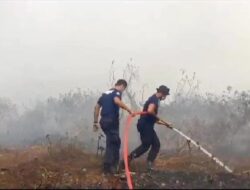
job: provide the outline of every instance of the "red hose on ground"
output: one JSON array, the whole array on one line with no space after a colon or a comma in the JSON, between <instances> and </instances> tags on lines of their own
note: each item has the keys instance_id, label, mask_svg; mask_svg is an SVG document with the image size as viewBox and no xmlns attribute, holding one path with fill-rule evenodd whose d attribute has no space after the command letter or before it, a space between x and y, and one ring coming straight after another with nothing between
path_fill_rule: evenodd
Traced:
<instances>
[{"instance_id":1,"label":"red hose on ground","mask_svg":"<svg viewBox=\"0 0 250 190\"><path fill-rule=\"evenodd\" d=\"M125 171L127 180L128 188L132 190L133 188L132 178L130 174L130 170L128 164L128 142L129 130L131 126L133 118L130 114L127 119L125 128L124 137L124 149L123 154L125 167ZM140 115L148 113L146 112L136 112L138 113L134 113L134 115Z\"/></svg>"}]
</instances>

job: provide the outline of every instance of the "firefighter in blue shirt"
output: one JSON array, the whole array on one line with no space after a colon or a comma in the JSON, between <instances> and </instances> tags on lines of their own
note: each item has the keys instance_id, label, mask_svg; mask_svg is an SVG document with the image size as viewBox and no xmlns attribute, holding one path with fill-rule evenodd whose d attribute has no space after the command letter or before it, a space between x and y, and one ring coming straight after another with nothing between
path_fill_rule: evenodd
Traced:
<instances>
[{"instance_id":1,"label":"firefighter in blue shirt","mask_svg":"<svg viewBox=\"0 0 250 190\"><path fill-rule=\"evenodd\" d=\"M115 87L109 90L102 94L97 103L95 107L94 118L94 131L97 131L99 127L98 122L98 118L101 109L101 115L100 124L101 128L106 136L106 149L103 166L103 170L105 174L111 174L115 172L114 170L117 170L119 162L119 154L121 142L119 135L119 108L126 110L130 115L133 112L121 101L122 93L126 88L128 86L126 81L120 78L115 85Z\"/></svg>"},{"instance_id":2,"label":"firefighter in blue shirt","mask_svg":"<svg viewBox=\"0 0 250 190\"><path fill-rule=\"evenodd\" d=\"M140 134L141 140L141 145L133 151L131 153L128 158L129 163L130 162L134 159L140 156L146 152L150 149L147 160L148 171L153 169L153 163L155 159L156 158L160 148L160 142L158 137L154 129L155 122L156 123L161 125L165 125L157 118L158 109L160 100L165 100L165 99L169 94L170 89L163 85L158 88L157 89L157 93L156 93L150 97L149 98L146 102L143 109L144 112L148 112L149 113L145 115L141 115L139 119L137 124L137 128ZM169 128L170 127L171 123L168 123Z\"/></svg>"}]
</instances>

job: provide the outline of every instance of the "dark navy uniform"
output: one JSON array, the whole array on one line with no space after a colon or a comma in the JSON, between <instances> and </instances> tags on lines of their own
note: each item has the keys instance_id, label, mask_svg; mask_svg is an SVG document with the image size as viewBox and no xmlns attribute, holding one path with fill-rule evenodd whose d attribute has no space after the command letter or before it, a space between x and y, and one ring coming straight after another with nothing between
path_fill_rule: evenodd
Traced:
<instances>
[{"instance_id":1,"label":"dark navy uniform","mask_svg":"<svg viewBox=\"0 0 250 190\"><path fill-rule=\"evenodd\" d=\"M160 149L160 142L158 137L154 129L154 126L157 121L157 118L152 115L148 114L146 115L141 115L140 119L139 119L137 124L137 128L140 134L142 144L137 148L130 154L130 157L135 158L139 157L140 156L149 150L150 146L151 147L147 160L151 162L153 162L155 159ZM146 102L144 106L143 111L147 112L148 108L150 104L154 104L156 107L156 113L157 115L160 100L155 96L157 95L152 95Z\"/></svg>"},{"instance_id":2,"label":"dark navy uniform","mask_svg":"<svg viewBox=\"0 0 250 190\"><path fill-rule=\"evenodd\" d=\"M98 103L101 107L102 108L101 113L100 125L102 129L106 136L106 150L104 158L104 170L109 171L113 165L114 168L118 165L119 161L119 153L121 142L119 135L119 106L115 104L114 100L115 96L121 99L122 93L116 90L117 89L112 89L108 91L102 94L103 95L99 98Z\"/></svg>"}]
</instances>

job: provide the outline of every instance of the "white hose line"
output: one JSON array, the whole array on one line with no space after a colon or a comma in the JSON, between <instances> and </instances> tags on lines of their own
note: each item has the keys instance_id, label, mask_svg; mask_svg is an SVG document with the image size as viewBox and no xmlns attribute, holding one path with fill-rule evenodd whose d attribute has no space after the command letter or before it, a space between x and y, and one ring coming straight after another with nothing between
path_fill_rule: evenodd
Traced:
<instances>
[{"instance_id":1,"label":"white hose line","mask_svg":"<svg viewBox=\"0 0 250 190\"><path fill-rule=\"evenodd\" d=\"M172 128L172 129L190 142L194 145L200 150L208 156L227 171L227 172L232 173L233 173L233 171L221 161L216 157L215 157L204 148L200 145L198 144L200 143L196 142L192 139L179 130L173 127Z\"/></svg>"}]
</instances>

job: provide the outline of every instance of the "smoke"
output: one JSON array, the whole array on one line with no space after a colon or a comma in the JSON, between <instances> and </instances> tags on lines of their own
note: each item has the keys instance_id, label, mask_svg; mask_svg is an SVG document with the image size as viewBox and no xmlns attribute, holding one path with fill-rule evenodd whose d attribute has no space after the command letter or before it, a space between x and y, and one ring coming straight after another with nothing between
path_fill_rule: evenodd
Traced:
<instances>
[{"instance_id":1,"label":"smoke","mask_svg":"<svg viewBox=\"0 0 250 190\"><path fill-rule=\"evenodd\" d=\"M160 113L162 117L169 120L178 128L202 144L210 150L215 153L225 157L234 155L239 156L249 156L250 148L250 141L249 137L250 133L250 124L249 120L250 116L250 91L245 91L239 92L236 90L233 91L232 87L229 86L220 96L207 93L204 96L196 92L189 96L186 96L186 93L176 93L174 96L174 100L168 105L163 105ZM184 140L170 132L163 131L163 129L157 129L162 139L165 139L167 146L164 148L168 149L175 148L181 144L186 144Z\"/></svg>"},{"instance_id":2,"label":"smoke","mask_svg":"<svg viewBox=\"0 0 250 190\"><path fill-rule=\"evenodd\" d=\"M189 77L183 72L182 77L175 92L172 89L172 100L167 104L162 104L159 111L159 116L164 119L173 123L176 128L180 129L185 133L201 143L205 147L212 152L225 157L229 155L243 156L250 155L250 124L249 120L250 116L250 91L244 91L240 92L229 87L220 95L216 95L209 93L202 94L199 90L199 84L194 76ZM48 98L46 102L39 102L32 108L27 109L23 112L19 113L17 108L11 101L4 99L0 99L0 144L4 147L20 147L46 143L46 136L56 139L75 139L86 149L93 152L96 152L98 135L92 131L93 113L96 102L101 92L86 91L78 89L55 97ZM179 152L185 143L185 140L170 130L159 126L154 126L160 138L162 151L172 151ZM130 87L128 92L124 94L124 101L128 104L137 109L141 109L141 102L140 95L141 89L134 88L137 79L133 78L135 70L131 69L133 67L128 67L130 72L125 72L130 82ZM135 118L130 134L130 150L139 145L140 139L136 127L137 120ZM121 117L121 121L120 132L122 137L126 115L123 111Z\"/></svg>"},{"instance_id":3,"label":"smoke","mask_svg":"<svg viewBox=\"0 0 250 190\"><path fill-rule=\"evenodd\" d=\"M47 134L55 138L72 138L77 137L83 144L86 148L90 148L92 142L95 136L92 132L92 123L93 107L97 99L96 93L88 91L81 91L80 89L63 94L56 98L50 98L45 102L39 102L32 108L25 111L19 115L13 105L2 100L0 104L1 118L0 142L2 146L25 146L44 142Z\"/></svg>"}]
</instances>

